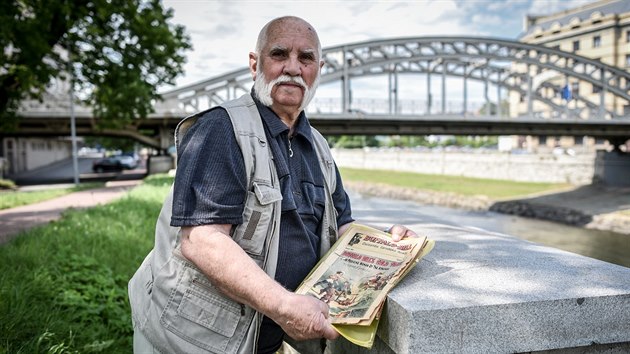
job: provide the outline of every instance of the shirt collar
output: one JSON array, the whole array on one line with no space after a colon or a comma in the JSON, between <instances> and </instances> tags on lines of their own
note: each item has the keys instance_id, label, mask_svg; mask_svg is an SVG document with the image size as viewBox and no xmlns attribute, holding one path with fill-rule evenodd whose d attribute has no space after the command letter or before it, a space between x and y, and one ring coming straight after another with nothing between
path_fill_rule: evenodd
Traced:
<instances>
[{"instance_id":1,"label":"shirt collar","mask_svg":"<svg viewBox=\"0 0 630 354\"><path fill-rule=\"evenodd\" d=\"M261 117L267 128L271 136L275 138L280 134L289 130L289 129L275 113L271 109L271 108L264 105L257 99L252 88L251 94L261 115ZM301 135L312 143L312 136L310 124L303 110L298 117L295 128L295 135Z\"/></svg>"}]
</instances>

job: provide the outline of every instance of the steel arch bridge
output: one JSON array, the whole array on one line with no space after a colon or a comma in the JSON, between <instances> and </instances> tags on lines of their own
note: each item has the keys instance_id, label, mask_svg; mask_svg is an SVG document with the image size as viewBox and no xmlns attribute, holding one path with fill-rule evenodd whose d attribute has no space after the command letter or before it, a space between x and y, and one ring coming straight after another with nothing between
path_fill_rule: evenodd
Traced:
<instances>
[{"instance_id":1,"label":"steel arch bridge","mask_svg":"<svg viewBox=\"0 0 630 354\"><path fill-rule=\"evenodd\" d=\"M630 72L561 50L504 39L473 37L409 37L360 42L324 48L321 84L332 85L339 84L339 104L336 110L325 113L309 108L309 120L324 134L345 134L382 135L405 134L424 135L435 134L470 135L568 135L605 138L617 146L630 138L630 112L623 112L619 107L630 107ZM83 110L77 113L77 135L95 135L126 136L162 150L172 144L172 132L176 124L186 115L221 103L249 92L252 82L248 67L161 94L163 100L155 104L156 112L123 130L111 131L96 130L90 107L79 107ZM501 105L497 105L497 115L473 115L468 109L467 84L469 80L497 87L497 100L503 90L521 96L528 113L523 116L509 117L501 111ZM21 113L19 136L56 136L70 133L68 108L61 103L47 102ZM388 76L388 83L382 91L388 105L383 112L373 113L358 110L352 99L352 81L362 77ZM427 77L426 104L421 114L405 113L400 106L398 76L407 74ZM445 77L457 77L463 79L463 108L457 112L446 112ZM571 109L557 94L568 81L584 83L598 89L599 93L595 95L574 94ZM432 107L431 77L442 79L441 107ZM545 107L550 116L539 115L533 107Z\"/></svg>"},{"instance_id":2,"label":"steel arch bridge","mask_svg":"<svg viewBox=\"0 0 630 354\"><path fill-rule=\"evenodd\" d=\"M381 75L389 75L389 84L386 93L389 103L388 116L399 116L397 75L402 74L426 74L429 82L431 75L449 76L479 81L519 94L526 99L530 118L534 101L542 103L558 117L567 118L567 113L582 119L624 119L624 114L606 105L606 96L630 105L630 72L590 59L556 49L503 39L472 37L410 37L360 42L330 47L323 50L322 84L336 81L340 83L341 106L336 115L347 115L352 112L351 91L351 82L353 78ZM251 77L248 69L244 68L163 94L167 106L193 111L199 110L201 105L213 106L249 91L251 86ZM593 102L584 95L576 94L572 97L576 102L570 113L558 94L569 80L588 83L599 90L599 102ZM425 115L433 114L429 88ZM535 78L558 77L564 78L560 83L556 80L547 80L534 84ZM442 114L445 114L445 90L442 84ZM461 115L466 115L467 94L464 90L464 108ZM549 90L557 95L550 97Z\"/></svg>"}]
</instances>

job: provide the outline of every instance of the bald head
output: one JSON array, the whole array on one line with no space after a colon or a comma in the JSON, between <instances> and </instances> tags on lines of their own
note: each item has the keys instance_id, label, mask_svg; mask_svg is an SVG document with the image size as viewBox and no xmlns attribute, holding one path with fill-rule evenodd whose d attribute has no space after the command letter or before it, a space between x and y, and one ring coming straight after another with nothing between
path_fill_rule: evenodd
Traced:
<instances>
[{"instance_id":1,"label":"bald head","mask_svg":"<svg viewBox=\"0 0 630 354\"><path fill-rule=\"evenodd\" d=\"M302 33L310 36L315 43L317 48L317 55L318 59L321 59L322 51L320 42L317 33L312 25L311 25L306 21L298 17L292 16L284 16L272 20L265 25L261 30L258 37L255 49L256 53L261 53L268 43L269 38L282 32Z\"/></svg>"}]
</instances>

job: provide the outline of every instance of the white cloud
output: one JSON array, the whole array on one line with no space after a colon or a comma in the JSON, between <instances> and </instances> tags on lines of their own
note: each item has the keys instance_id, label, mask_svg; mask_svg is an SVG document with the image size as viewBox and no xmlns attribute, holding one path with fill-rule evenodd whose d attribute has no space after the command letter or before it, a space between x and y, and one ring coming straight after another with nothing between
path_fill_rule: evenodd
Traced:
<instances>
[{"instance_id":1,"label":"white cloud","mask_svg":"<svg viewBox=\"0 0 630 354\"><path fill-rule=\"evenodd\" d=\"M454 0L399 2L367 1L363 2L345 1L279 1L269 2L251 1L211 2L191 0L164 0L164 6L174 8L174 22L185 26L192 39L194 50L188 53L188 62L185 67L185 76L178 79L178 86L192 83L233 70L247 66L247 54L254 49L256 38L261 27L271 19L284 15L293 15L301 17L310 22L317 30L324 47L353 42L385 38L416 36L470 34L475 34L471 26L461 25L466 14L457 11L457 5Z\"/></svg>"},{"instance_id":2,"label":"white cloud","mask_svg":"<svg viewBox=\"0 0 630 354\"><path fill-rule=\"evenodd\" d=\"M593 0L473 0L360 1L325 0L315 1L256 1L252 0L228 1L174 0L164 0L164 6L175 8L174 22L184 25L192 39L194 50L187 53L188 62L185 66L185 75L177 80L178 87L248 66L248 53L254 49L257 36L261 27L270 20L278 16L293 15L304 18L316 28L324 47L360 41L399 37L432 36L448 35L485 36L508 38L516 38L521 28L522 20L526 13L546 13L585 4Z\"/></svg>"}]
</instances>

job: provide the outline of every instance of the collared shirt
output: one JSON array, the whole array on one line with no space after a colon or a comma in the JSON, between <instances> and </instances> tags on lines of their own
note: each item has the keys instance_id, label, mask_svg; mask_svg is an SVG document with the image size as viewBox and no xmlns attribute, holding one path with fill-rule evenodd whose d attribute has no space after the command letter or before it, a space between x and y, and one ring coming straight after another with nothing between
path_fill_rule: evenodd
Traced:
<instances>
[{"instance_id":1,"label":"collared shirt","mask_svg":"<svg viewBox=\"0 0 630 354\"><path fill-rule=\"evenodd\" d=\"M293 136L289 137L289 129L272 110L256 101L270 145L279 179L282 197L279 253L275 279L289 290L294 290L319 260L319 236L325 201L324 177L319 164L308 119L302 111L295 125ZM227 112L222 107L207 111L184 136L178 150L178 170L175 181L173 208L171 226L192 226L208 224L239 224L243 222L242 216L247 190L244 162ZM352 221L350 203L337 170L337 187L333 194L333 201L338 214L337 222L339 226ZM261 350L268 346L271 350L282 337L279 327L269 320L264 319L259 342Z\"/></svg>"}]
</instances>

